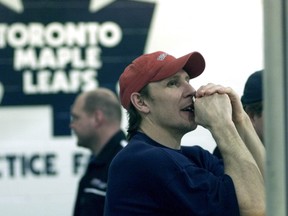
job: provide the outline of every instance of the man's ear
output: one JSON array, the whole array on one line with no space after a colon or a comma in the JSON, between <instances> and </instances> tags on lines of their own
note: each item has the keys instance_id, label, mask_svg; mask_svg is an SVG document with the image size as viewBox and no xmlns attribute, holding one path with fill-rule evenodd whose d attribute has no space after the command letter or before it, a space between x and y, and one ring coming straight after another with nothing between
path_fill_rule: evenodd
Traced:
<instances>
[{"instance_id":1,"label":"man's ear","mask_svg":"<svg viewBox=\"0 0 288 216\"><path fill-rule=\"evenodd\" d=\"M100 125L101 125L105 118L103 111L100 109L96 109L93 114L93 120L96 127Z\"/></svg>"},{"instance_id":2,"label":"man's ear","mask_svg":"<svg viewBox=\"0 0 288 216\"><path fill-rule=\"evenodd\" d=\"M141 112L145 113L149 113L149 107L148 107L140 93L136 92L135 92L131 94L130 99L132 104L133 104L135 108Z\"/></svg>"}]
</instances>

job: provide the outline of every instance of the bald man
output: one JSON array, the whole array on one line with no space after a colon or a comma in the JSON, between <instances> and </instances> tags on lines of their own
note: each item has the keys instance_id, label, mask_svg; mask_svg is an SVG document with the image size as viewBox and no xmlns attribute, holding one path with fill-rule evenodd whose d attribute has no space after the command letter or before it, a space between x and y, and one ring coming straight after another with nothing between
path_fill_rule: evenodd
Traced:
<instances>
[{"instance_id":1,"label":"bald man","mask_svg":"<svg viewBox=\"0 0 288 216\"><path fill-rule=\"evenodd\" d=\"M106 194L108 169L112 159L123 147L126 143L126 138L124 133L121 129L121 121L122 117L121 112L121 106L117 96L111 90L104 88L98 88L98 89L80 94L76 99L73 105L71 113L72 119L70 126L76 135L78 140L77 146L89 149L91 152L91 156L86 171L79 184L73 216L103 215L104 204Z\"/></svg>"}]
</instances>

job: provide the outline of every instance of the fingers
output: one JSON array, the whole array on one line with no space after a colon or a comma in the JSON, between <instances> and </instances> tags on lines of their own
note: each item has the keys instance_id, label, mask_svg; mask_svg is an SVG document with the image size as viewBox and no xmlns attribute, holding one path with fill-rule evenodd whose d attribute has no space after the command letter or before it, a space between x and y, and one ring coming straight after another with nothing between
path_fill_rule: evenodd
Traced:
<instances>
[{"instance_id":1,"label":"fingers","mask_svg":"<svg viewBox=\"0 0 288 216\"><path fill-rule=\"evenodd\" d=\"M220 85L218 85L211 83L206 84L208 85L204 85L199 88L196 92L196 97L202 97L211 95L215 93L224 94L226 94L231 93L232 89L228 87L224 87Z\"/></svg>"},{"instance_id":2,"label":"fingers","mask_svg":"<svg viewBox=\"0 0 288 216\"><path fill-rule=\"evenodd\" d=\"M232 88L214 84L213 83L209 83L206 85L204 85L199 88L196 92L196 93L195 97L198 98L215 94L224 94L228 96L230 100L230 102L232 106L233 113L232 114L233 122L236 123L237 123L241 121L245 118L245 112L243 109L241 101L238 95Z\"/></svg>"},{"instance_id":3,"label":"fingers","mask_svg":"<svg viewBox=\"0 0 288 216\"><path fill-rule=\"evenodd\" d=\"M194 106L195 112L195 121L200 125L206 128L212 128L214 124L215 125L218 125L226 122L231 120L232 114L232 109L231 105L230 100L227 94L220 94L216 93L208 96L196 98Z\"/></svg>"}]
</instances>

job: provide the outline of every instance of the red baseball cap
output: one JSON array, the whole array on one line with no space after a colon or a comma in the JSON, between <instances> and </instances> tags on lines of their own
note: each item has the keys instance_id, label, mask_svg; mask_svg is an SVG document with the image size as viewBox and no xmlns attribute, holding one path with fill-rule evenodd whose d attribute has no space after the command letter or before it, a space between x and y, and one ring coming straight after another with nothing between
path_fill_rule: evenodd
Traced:
<instances>
[{"instance_id":1,"label":"red baseball cap","mask_svg":"<svg viewBox=\"0 0 288 216\"><path fill-rule=\"evenodd\" d=\"M120 100L123 107L128 111L130 104L130 97L133 92L138 92L149 83L159 81L167 78L173 75L182 69L183 69L187 72L191 79L197 77L204 71L205 67L205 61L202 55L198 52L193 52L183 56L179 58L177 58L162 51L158 51L153 53L143 55L135 59L131 64L127 66L122 74L119 79L120 87Z\"/></svg>"}]
</instances>

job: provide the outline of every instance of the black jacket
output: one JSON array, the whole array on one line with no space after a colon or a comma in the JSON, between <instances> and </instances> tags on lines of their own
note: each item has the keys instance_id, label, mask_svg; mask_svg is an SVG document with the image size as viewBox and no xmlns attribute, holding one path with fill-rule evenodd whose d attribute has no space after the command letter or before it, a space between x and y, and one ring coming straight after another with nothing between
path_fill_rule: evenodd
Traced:
<instances>
[{"instance_id":1,"label":"black jacket","mask_svg":"<svg viewBox=\"0 0 288 216\"><path fill-rule=\"evenodd\" d=\"M80 181L78 189L76 201L74 209L74 216L103 216L105 198L106 194L108 174L108 170L111 162L114 157L123 147L126 143L126 139L125 135L121 130L118 133L114 135L110 141L106 144L101 152L96 156L92 155L88 164L87 169Z\"/></svg>"}]
</instances>

